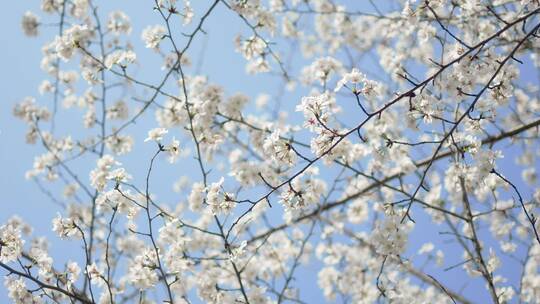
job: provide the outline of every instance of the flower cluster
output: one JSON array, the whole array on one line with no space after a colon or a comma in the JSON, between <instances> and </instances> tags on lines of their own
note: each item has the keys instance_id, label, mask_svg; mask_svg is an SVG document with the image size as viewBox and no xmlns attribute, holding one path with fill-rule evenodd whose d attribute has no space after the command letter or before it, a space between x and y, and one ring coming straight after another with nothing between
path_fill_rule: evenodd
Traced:
<instances>
[{"instance_id":1,"label":"flower cluster","mask_svg":"<svg viewBox=\"0 0 540 304\"><path fill-rule=\"evenodd\" d=\"M234 208L236 204L233 193L224 192L223 189L224 178L222 178L217 182L211 184L206 190L206 202L210 208L211 212L216 215L219 214L229 214Z\"/></svg>"}]
</instances>

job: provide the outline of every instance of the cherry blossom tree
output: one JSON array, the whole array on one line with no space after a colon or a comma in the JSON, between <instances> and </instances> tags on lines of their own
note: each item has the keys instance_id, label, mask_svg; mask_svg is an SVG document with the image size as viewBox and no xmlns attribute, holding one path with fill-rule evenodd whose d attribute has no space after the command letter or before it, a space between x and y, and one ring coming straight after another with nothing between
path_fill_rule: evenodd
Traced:
<instances>
[{"instance_id":1,"label":"cherry blossom tree","mask_svg":"<svg viewBox=\"0 0 540 304\"><path fill-rule=\"evenodd\" d=\"M56 237L77 244L78 254L51 256L48 241L16 215L0 226L0 263L7 292L14 303L306 303L305 296L318 291L325 296L319 302L372 303L540 303L540 223L536 220L540 205L540 189L537 176L540 129L540 2L536 0L386 0L382 1L294 0L172 0L132 1L160 22L132 19L121 9L105 12L97 0L41 0L41 13L27 12L21 18L25 36L47 36L40 67L46 74L35 97L22 97L12 112L27 126L26 141L37 154L25 177L37 184L59 213L50 223ZM222 47L234 49L246 62L235 73L270 77L279 89L261 81L258 95L232 91L212 80L198 62L214 55L192 46L213 33L207 21L222 10L243 27L227 29L237 36ZM144 67L161 61L161 78L145 79ZM69 128L59 125L64 114L79 116ZM318 277L309 281L302 269L313 269ZM132 29L134 23L145 25L140 33ZM140 135L140 122L146 118L145 131ZM163 200L166 191L175 201ZM461 288L469 283L479 288Z\"/></svg>"}]
</instances>

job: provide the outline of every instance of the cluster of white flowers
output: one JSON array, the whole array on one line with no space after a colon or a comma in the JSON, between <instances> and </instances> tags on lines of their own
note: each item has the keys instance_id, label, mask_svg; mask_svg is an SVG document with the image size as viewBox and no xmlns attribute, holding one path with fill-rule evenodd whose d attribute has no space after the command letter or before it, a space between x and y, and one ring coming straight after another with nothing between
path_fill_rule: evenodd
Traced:
<instances>
[{"instance_id":1,"label":"cluster of white flowers","mask_svg":"<svg viewBox=\"0 0 540 304\"><path fill-rule=\"evenodd\" d=\"M13 111L14 115L19 118L30 124L37 120L48 121L51 115L51 114L47 107L39 106L36 104L35 99L31 97L24 98L24 100L17 104Z\"/></svg>"},{"instance_id":2,"label":"cluster of white flowers","mask_svg":"<svg viewBox=\"0 0 540 304\"><path fill-rule=\"evenodd\" d=\"M39 270L39 276L47 281L51 281L53 278L53 259L49 255L47 251L47 247L45 243L37 242L33 242L31 247L28 253L28 255L32 258L33 262Z\"/></svg>"},{"instance_id":3,"label":"cluster of white flowers","mask_svg":"<svg viewBox=\"0 0 540 304\"><path fill-rule=\"evenodd\" d=\"M293 216L296 211L301 211L306 208L311 207L319 201L321 196L326 192L327 188L326 183L322 180L314 177L319 173L317 168L311 168L309 171L293 179L288 188L282 191L280 197L280 202L285 208L285 212L284 217L288 219Z\"/></svg>"},{"instance_id":4,"label":"cluster of white flowers","mask_svg":"<svg viewBox=\"0 0 540 304\"><path fill-rule=\"evenodd\" d=\"M194 16L194 12L190 2L189 0L185 0L183 1L184 5L182 13L183 17L183 24L184 26L189 25L192 21Z\"/></svg>"},{"instance_id":5,"label":"cluster of white flowers","mask_svg":"<svg viewBox=\"0 0 540 304\"><path fill-rule=\"evenodd\" d=\"M104 63L107 68L107 69L111 69L114 65L117 65L124 69L125 68L136 60L136 54L132 51L117 50L111 54L105 59L105 63Z\"/></svg>"},{"instance_id":6,"label":"cluster of white flowers","mask_svg":"<svg viewBox=\"0 0 540 304\"><path fill-rule=\"evenodd\" d=\"M179 276L183 274L186 270L190 269L192 262L184 257L184 253L191 239L183 230L181 224L178 219L174 219L166 224L159 230L159 242L162 244L160 248L168 248L165 253L164 261L168 269Z\"/></svg>"},{"instance_id":7,"label":"cluster of white flowers","mask_svg":"<svg viewBox=\"0 0 540 304\"><path fill-rule=\"evenodd\" d=\"M71 218L65 218L58 214L58 215L55 219L54 217L52 224L53 224L53 228L52 228L55 233L62 238L72 237L72 236L76 235L80 232L77 227L74 220Z\"/></svg>"},{"instance_id":8,"label":"cluster of white flowers","mask_svg":"<svg viewBox=\"0 0 540 304\"><path fill-rule=\"evenodd\" d=\"M296 153L293 149L290 142L288 140L281 137L281 133L279 130L275 130L265 139L263 147L267 153L270 158L274 161L281 165L290 166L294 165L296 161L297 157Z\"/></svg>"},{"instance_id":9,"label":"cluster of white flowers","mask_svg":"<svg viewBox=\"0 0 540 304\"><path fill-rule=\"evenodd\" d=\"M315 155L320 156L329 152L337 143L339 137L334 130L329 130L323 129L325 130L321 130L317 137L312 138L310 145L311 149ZM338 151L332 151L333 154Z\"/></svg>"},{"instance_id":10,"label":"cluster of white flowers","mask_svg":"<svg viewBox=\"0 0 540 304\"><path fill-rule=\"evenodd\" d=\"M30 36L37 36L38 34L39 23L39 19L36 15L29 11L28 11L23 15L22 22L22 27L25 34L25 35Z\"/></svg>"},{"instance_id":11,"label":"cluster of white flowers","mask_svg":"<svg viewBox=\"0 0 540 304\"><path fill-rule=\"evenodd\" d=\"M405 252L408 240L408 236L413 226L412 222L403 222L404 213L396 211L392 209L388 209L385 213L385 217L378 222L371 236L370 241L378 253L384 255L399 255Z\"/></svg>"},{"instance_id":12,"label":"cluster of white flowers","mask_svg":"<svg viewBox=\"0 0 540 304\"><path fill-rule=\"evenodd\" d=\"M166 151L168 155L168 159L170 163L175 163L180 155L180 142L174 136L170 143L171 144L160 146L162 145L163 137L168 133L168 129L162 128L155 128L148 131L148 137L143 141L147 142L150 141L154 141L158 143L163 151Z\"/></svg>"},{"instance_id":13,"label":"cluster of white flowers","mask_svg":"<svg viewBox=\"0 0 540 304\"><path fill-rule=\"evenodd\" d=\"M111 169L115 166L120 165L120 163L114 160L113 156L109 155L105 155L97 160L97 167L90 172L90 183L93 187L99 191L102 191L105 187L108 180L114 180L118 182L125 181L130 177L123 168Z\"/></svg>"},{"instance_id":14,"label":"cluster of white flowers","mask_svg":"<svg viewBox=\"0 0 540 304\"><path fill-rule=\"evenodd\" d=\"M236 47L237 51L241 52L244 58L248 60L246 67L246 71L250 74L269 72L270 70L269 64L266 59L267 53L267 42L258 36L252 36L248 38L244 39L239 35L236 39Z\"/></svg>"},{"instance_id":15,"label":"cluster of white flowers","mask_svg":"<svg viewBox=\"0 0 540 304\"><path fill-rule=\"evenodd\" d=\"M187 113L185 109L185 103L169 98L164 104L162 108L156 111L156 119L160 125L167 128L171 128L175 126L178 126L187 121Z\"/></svg>"},{"instance_id":16,"label":"cluster of white flowers","mask_svg":"<svg viewBox=\"0 0 540 304\"><path fill-rule=\"evenodd\" d=\"M207 153L207 157L211 158L213 153L219 146L222 142L222 133L212 129L215 118L221 109L225 114L229 114L234 118L241 109L243 98L231 97L228 103L223 104L223 91L221 87L216 85L208 84L206 77L196 76L185 79L187 90L187 101L182 98L177 99L169 98L164 107L156 111L156 118L160 126L169 128L187 123L193 126L193 133L197 136L201 149ZM187 130L189 135L191 130Z\"/></svg>"},{"instance_id":17,"label":"cluster of white flowers","mask_svg":"<svg viewBox=\"0 0 540 304\"><path fill-rule=\"evenodd\" d=\"M66 267L66 271L68 283L68 286L72 286L76 283L79 278L81 273L81 269L79 265L75 262L71 261L67 263Z\"/></svg>"},{"instance_id":18,"label":"cluster of white flowers","mask_svg":"<svg viewBox=\"0 0 540 304\"><path fill-rule=\"evenodd\" d=\"M302 78L304 83L309 84L317 83L317 82L321 85L326 85L329 80L333 74L337 74L342 72L343 68L342 63L334 58L330 57L324 57L315 61L310 65L306 67L302 70Z\"/></svg>"},{"instance_id":19,"label":"cluster of white flowers","mask_svg":"<svg viewBox=\"0 0 540 304\"><path fill-rule=\"evenodd\" d=\"M113 209L122 214L125 214L129 217L131 217L137 213L139 209L136 208L134 202L143 201L140 195L132 194L130 189L120 189L123 188L119 186L119 189L113 189L108 191L102 192L97 196L96 201L97 210L101 212L109 211Z\"/></svg>"},{"instance_id":20,"label":"cluster of white flowers","mask_svg":"<svg viewBox=\"0 0 540 304\"><path fill-rule=\"evenodd\" d=\"M210 185L206 190L206 202L210 208L211 212L216 215L219 214L228 214L235 208L236 204L233 193L224 192L223 188L224 178L222 177L219 181Z\"/></svg>"},{"instance_id":21,"label":"cluster of white flowers","mask_svg":"<svg viewBox=\"0 0 540 304\"><path fill-rule=\"evenodd\" d=\"M127 135L124 136L122 135L117 134L108 138L107 138L106 142L105 142L108 149L112 152L117 155L122 155L130 152L132 149L134 142L133 138L131 136Z\"/></svg>"},{"instance_id":22,"label":"cluster of white flowers","mask_svg":"<svg viewBox=\"0 0 540 304\"><path fill-rule=\"evenodd\" d=\"M275 15L260 1L233 1L232 8L236 13L240 15L250 24L256 25L253 29L253 35L247 38L243 38L239 34L235 39L237 51L243 54L244 58L248 60L245 71L249 74L263 73L271 71L270 64L268 60L270 57L279 64L281 64L281 59L278 53L271 49L273 42L265 37L267 33L271 38L275 35L278 25ZM275 1L270 1L269 6L275 8Z\"/></svg>"},{"instance_id":23,"label":"cluster of white flowers","mask_svg":"<svg viewBox=\"0 0 540 304\"><path fill-rule=\"evenodd\" d=\"M366 75L360 73L358 69L353 68L351 72L345 73L341 79L337 83L334 92L338 92L345 86L351 90L355 94L361 95L367 98L371 98L376 97L381 95L381 91L382 89L380 84L374 81L367 79ZM348 87L348 85L352 85L352 87Z\"/></svg>"},{"instance_id":24,"label":"cluster of white flowers","mask_svg":"<svg viewBox=\"0 0 540 304\"><path fill-rule=\"evenodd\" d=\"M12 225L9 224L0 226L0 262L5 263L9 262L14 261L20 257L22 253L24 242L21 238L21 233L19 229Z\"/></svg>"},{"instance_id":25,"label":"cluster of white flowers","mask_svg":"<svg viewBox=\"0 0 540 304\"><path fill-rule=\"evenodd\" d=\"M130 19L124 12L120 11L114 11L109 14L109 18L107 24L107 29L113 33L117 35L124 34L130 34L132 29Z\"/></svg>"},{"instance_id":26,"label":"cluster of white flowers","mask_svg":"<svg viewBox=\"0 0 540 304\"><path fill-rule=\"evenodd\" d=\"M166 29L163 26L159 25L155 25L153 26L149 26L144 29L141 35L141 37L147 49L148 48L157 49L160 43L164 37L166 33Z\"/></svg>"},{"instance_id":27,"label":"cluster of white flowers","mask_svg":"<svg viewBox=\"0 0 540 304\"><path fill-rule=\"evenodd\" d=\"M153 141L160 142L163 140L163 136L168 133L168 130L164 128L155 128L148 131L148 137L144 140L145 142L149 141Z\"/></svg>"},{"instance_id":28,"label":"cluster of white flowers","mask_svg":"<svg viewBox=\"0 0 540 304\"><path fill-rule=\"evenodd\" d=\"M76 49L84 46L88 40L92 37L92 32L87 25L78 25L76 24L66 30L62 36L57 36L54 42L57 55L65 61L68 61L73 55Z\"/></svg>"},{"instance_id":29,"label":"cluster of white flowers","mask_svg":"<svg viewBox=\"0 0 540 304\"><path fill-rule=\"evenodd\" d=\"M151 248L146 248L130 262L128 270L128 278L133 285L142 290L150 288L154 286L158 282L159 278L157 272L155 271L157 264L157 259L156 252Z\"/></svg>"},{"instance_id":30,"label":"cluster of white flowers","mask_svg":"<svg viewBox=\"0 0 540 304\"><path fill-rule=\"evenodd\" d=\"M369 212L368 203L366 200L362 199L355 199L350 205L347 212L348 220L352 223L359 224L365 222L368 218Z\"/></svg>"},{"instance_id":31,"label":"cluster of white flowers","mask_svg":"<svg viewBox=\"0 0 540 304\"><path fill-rule=\"evenodd\" d=\"M203 183L197 182L192 185L192 189L188 199L189 206L192 211L199 211L203 208L203 204L205 197L204 195L205 191L205 187Z\"/></svg>"},{"instance_id":32,"label":"cluster of white flowers","mask_svg":"<svg viewBox=\"0 0 540 304\"><path fill-rule=\"evenodd\" d=\"M29 291L23 278L6 277L4 284L8 293L9 298L13 300L16 304L23 303L32 303L39 304L44 302L39 295L34 295Z\"/></svg>"},{"instance_id":33,"label":"cluster of white flowers","mask_svg":"<svg viewBox=\"0 0 540 304\"><path fill-rule=\"evenodd\" d=\"M313 132L318 131L324 129L324 128L321 124L327 125L332 116L335 100L327 93L319 95L303 97L300 104L296 106L296 111L303 112L304 117L305 121L303 126Z\"/></svg>"}]
</instances>

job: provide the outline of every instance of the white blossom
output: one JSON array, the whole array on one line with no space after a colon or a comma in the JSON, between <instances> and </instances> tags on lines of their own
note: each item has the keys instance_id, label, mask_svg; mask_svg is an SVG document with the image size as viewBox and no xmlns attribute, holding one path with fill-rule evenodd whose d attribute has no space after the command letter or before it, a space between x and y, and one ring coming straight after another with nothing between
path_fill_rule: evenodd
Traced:
<instances>
[{"instance_id":1,"label":"white blossom","mask_svg":"<svg viewBox=\"0 0 540 304\"><path fill-rule=\"evenodd\" d=\"M11 225L2 225L0 228L0 249L1 247L0 256L0 262L5 263L9 262L14 261L21 256L23 248L24 242L21 238L21 234L19 230Z\"/></svg>"},{"instance_id":2,"label":"white blossom","mask_svg":"<svg viewBox=\"0 0 540 304\"><path fill-rule=\"evenodd\" d=\"M224 192L223 189L224 178L223 177L216 183L212 183L206 190L206 203L210 206L212 213L216 215L221 214L226 214L230 213L232 209L236 206L236 202L234 200L234 194L232 193Z\"/></svg>"},{"instance_id":3,"label":"white blossom","mask_svg":"<svg viewBox=\"0 0 540 304\"><path fill-rule=\"evenodd\" d=\"M286 140L281 138L279 130L275 130L265 139L264 144L264 148L272 159L280 164L290 166L295 164L297 156L290 143Z\"/></svg>"},{"instance_id":4,"label":"white blossom","mask_svg":"<svg viewBox=\"0 0 540 304\"><path fill-rule=\"evenodd\" d=\"M162 26L160 25L156 25L154 26L149 26L145 28L142 32L142 39L145 44L146 48L150 48L154 49L158 48L159 45L161 41L164 37L166 33L166 29Z\"/></svg>"},{"instance_id":5,"label":"white blossom","mask_svg":"<svg viewBox=\"0 0 540 304\"><path fill-rule=\"evenodd\" d=\"M30 36L37 36L38 34L39 23L39 19L36 15L29 11L28 11L23 15L22 22L22 28L25 35Z\"/></svg>"},{"instance_id":6,"label":"white blossom","mask_svg":"<svg viewBox=\"0 0 540 304\"><path fill-rule=\"evenodd\" d=\"M118 50L107 56L107 57L104 64L108 68L106 69L110 69L114 66L112 65L117 65L121 67L121 68L125 68L136 60L136 55L133 51L127 50L129 51Z\"/></svg>"},{"instance_id":7,"label":"white blossom","mask_svg":"<svg viewBox=\"0 0 540 304\"><path fill-rule=\"evenodd\" d=\"M144 140L145 142L150 141L154 141L158 142L162 141L164 135L168 133L168 130L164 128L155 128L148 131L148 137Z\"/></svg>"},{"instance_id":8,"label":"white blossom","mask_svg":"<svg viewBox=\"0 0 540 304\"><path fill-rule=\"evenodd\" d=\"M130 19L124 12L120 11L114 11L109 14L109 18L107 24L107 26L108 30L117 35L122 34L122 33L129 34L130 33L132 29Z\"/></svg>"}]
</instances>

